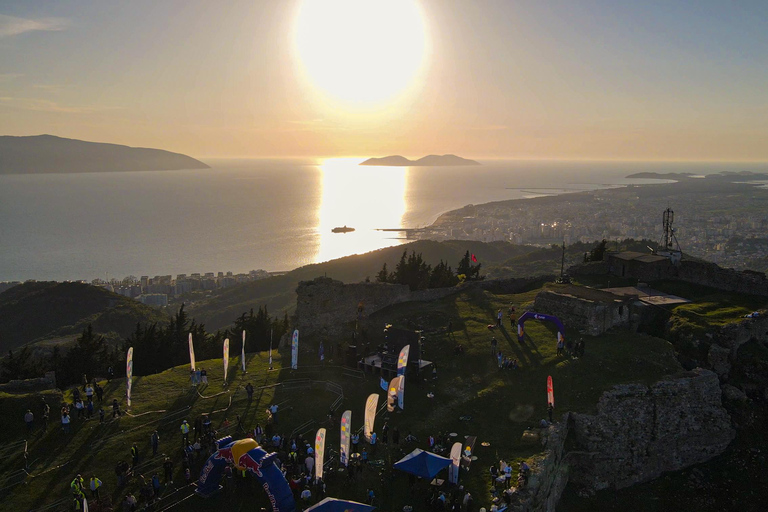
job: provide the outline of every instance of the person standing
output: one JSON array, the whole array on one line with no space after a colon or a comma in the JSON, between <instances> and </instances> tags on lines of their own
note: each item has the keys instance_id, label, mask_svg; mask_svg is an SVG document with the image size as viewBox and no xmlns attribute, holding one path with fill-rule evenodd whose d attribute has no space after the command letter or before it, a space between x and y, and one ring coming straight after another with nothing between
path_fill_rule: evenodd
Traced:
<instances>
[{"instance_id":1,"label":"person standing","mask_svg":"<svg viewBox=\"0 0 768 512\"><path fill-rule=\"evenodd\" d=\"M202 382L202 384L207 385L208 385L207 369L203 368L200 371L200 375Z\"/></svg>"},{"instance_id":2,"label":"person standing","mask_svg":"<svg viewBox=\"0 0 768 512\"><path fill-rule=\"evenodd\" d=\"M68 434L70 433L70 429L71 419L67 411L63 411L65 412L62 412L61 421L62 427L64 434Z\"/></svg>"},{"instance_id":3,"label":"person standing","mask_svg":"<svg viewBox=\"0 0 768 512\"><path fill-rule=\"evenodd\" d=\"M174 464L170 458L166 456L163 466L165 478L165 484L173 484L173 474Z\"/></svg>"},{"instance_id":4,"label":"person standing","mask_svg":"<svg viewBox=\"0 0 768 512\"><path fill-rule=\"evenodd\" d=\"M180 428L182 435L182 440L183 446L185 446L189 444L189 435L190 427L186 419L182 421Z\"/></svg>"},{"instance_id":5,"label":"person standing","mask_svg":"<svg viewBox=\"0 0 768 512\"><path fill-rule=\"evenodd\" d=\"M116 398L113 401L112 405L113 411L113 418L119 418L121 414L120 411L120 407L118 402Z\"/></svg>"},{"instance_id":6,"label":"person standing","mask_svg":"<svg viewBox=\"0 0 768 512\"><path fill-rule=\"evenodd\" d=\"M85 392L87 400L87 401L91 402L93 401L94 389L91 385L91 384L87 383L85 387Z\"/></svg>"},{"instance_id":7,"label":"person standing","mask_svg":"<svg viewBox=\"0 0 768 512\"><path fill-rule=\"evenodd\" d=\"M95 500L100 501L99 489L103 482L94 475L92 475L89 484L90 489L92 498L97 499Z\"/></svg>"},{"instance_id":8,"label":"person standing","mask_svg":"<svg viewBox=\"0 0 768 512\"><path fill-rule=\"evenodd\" d=\"M133 444L130 451L131 452L132 460L132 469L136 467L138 465L139 461L139 451L138 447L136 443L133 443Z\"/></svg>"},{"instance_id":9,"label":"person standing","mask_svg":"<svg viewBox=\"0 0 768 512\"><path fill-rule=\"evenodd\" d=\"M34 425L34 416L30 409L28 409L24 416L24 418L27 428L28 432L32 432Z\"/></svg>"},{"instance_id":10,"label":"person standing","mask_svg":"<svg viewBox=\"0 0 768 512\"><path fill-rule=\"evenodd\" d=\"M153 457L156 455L159 447L159 441L160 439L157 430L154 430L151 436L151 440L152 452Z\"/></svg>"},{"instance_id":11,"label":"person standing","mask_svg":"<svg viewBox=\"0 0 768 512\"><path fill-rule=\"evenodd\" d=\"M355 432L352 436L351 438L352 448L353 453L357 453L358 451L359 438L359 434Z\"/></svg>"},{"instance_id":12,"label":"person standing","mask_svg":"<svg viewBox=\"0 0 768 512\"><path fill-rule=\"evenodd\" d=\"M499 309L497 313L497 326L500 327L502 326L502 322L503 314L501 309Z\"/></svg>"},{"instance_id":13,"label":"person standing","mask_svg":"<svg viewBox=\"0 0 768 512\"><path fill-rule=\"evenodd\" d=\"M253 397L254 389L251 383L250 382L246 385L245 389L247 393L248 397L248 401L251 402Z\"/></svg>"}]
</instances>

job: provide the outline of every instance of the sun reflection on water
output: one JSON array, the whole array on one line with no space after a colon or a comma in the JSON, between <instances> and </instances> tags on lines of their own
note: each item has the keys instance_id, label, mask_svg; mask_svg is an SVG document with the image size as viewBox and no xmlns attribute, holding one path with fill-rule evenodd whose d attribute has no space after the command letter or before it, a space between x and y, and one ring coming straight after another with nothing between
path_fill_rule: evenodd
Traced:
<instances>
[{"instance_id":1,"label":"sun reflection on water","mask_svg":"<svg viewBox=\"0 0 768 512\"><path fill-rule=\"evenodd\" d=\"M396 228L401 227L402 218L406 210L405 192L408 167L389 167L359 166L361 159L340 158L325 160L320 167L322 174L322 198L320 206L318 231L320 236L320 248L316 258L316 263L356 253L362 253L397 244L392 238L400 236L398 232L385 232L375 231L376 228ZM345 233L332 233L332 228L346 226L355 228L355 232Z\"/></svg>"}]
</instances>

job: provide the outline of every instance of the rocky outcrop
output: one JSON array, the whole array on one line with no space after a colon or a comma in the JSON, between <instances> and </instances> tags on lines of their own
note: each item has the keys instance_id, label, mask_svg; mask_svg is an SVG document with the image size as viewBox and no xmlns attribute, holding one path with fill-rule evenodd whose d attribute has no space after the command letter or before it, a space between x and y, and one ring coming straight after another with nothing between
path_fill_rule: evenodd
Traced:
<instances>
[{"instance_id":1,"label":"rocky outcrop","mask_svg":"<svg viewBox=\"0 0 768 512\"><path fill-rule=\"evenodd\" d=\"M723 452L735 435L728 413L722 406L720 385L716 374L707 370L697 369L681 376L660 381L650 386L639 384L620 385L602 395L596 415L572 414L571 434L576 448L567 455L569 463L577 468L571 471L571 481L595 490L607 488L622 488L657 478L662 472L678 470L693 464L703 462Z\"/></svg>"},{"instance_id":2,"label":"rocky outcrop","mask_svg":"<svg viewBox=\"0 0 768 512\"><path fill-rule=\"evenodd\" d=\"M513 494L509 510L516 512L535 512L554 511L561 495L568 482L569 474L569 468L565 460L565 442L568 432L568 413L565 414L563 422L549 426L541 431L545 452L527 461L531 469L529 475L528 484Z\"/></svg>"}]
</instances>

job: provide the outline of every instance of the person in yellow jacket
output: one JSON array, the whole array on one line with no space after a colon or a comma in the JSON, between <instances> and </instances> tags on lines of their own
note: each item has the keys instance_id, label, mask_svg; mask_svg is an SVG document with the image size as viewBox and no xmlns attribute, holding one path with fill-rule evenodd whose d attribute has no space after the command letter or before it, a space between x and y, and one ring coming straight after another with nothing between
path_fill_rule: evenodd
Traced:
<instances>
[{"instance_id":1,"label":"person in yellow jacket","mask_svg":"<svg viewBox=\"0 0 768 512\"><path fill-rule=\"evenodd\" d=\"M187 445L189 441L189 437L190 427L186 419L182 422L180 429L182 434L182 439L184 447L185 446Z\"/></svg>"},{"instance_id":2,"label":"person in yellow jacket","mask_svg":"<svg viewBox=\"0 0 768 512\"><path fill-rule=\"evenodd\" d=\"M72 481L70 485L70 489L74 496L78 496L83 495L84 485L84 480L79 473Z\"/></svg>"},{"instance_id":3,"label":"person in yellow jacket","mask_svg":"<svg viewBox=\"0 0 768 512\"><path fill-rule=\"evenodd\" d=\"M98 501L100 501L99 489L103 482L94 475L90 479L89 485L92 497Z\"/></svg>"}]
</instances>

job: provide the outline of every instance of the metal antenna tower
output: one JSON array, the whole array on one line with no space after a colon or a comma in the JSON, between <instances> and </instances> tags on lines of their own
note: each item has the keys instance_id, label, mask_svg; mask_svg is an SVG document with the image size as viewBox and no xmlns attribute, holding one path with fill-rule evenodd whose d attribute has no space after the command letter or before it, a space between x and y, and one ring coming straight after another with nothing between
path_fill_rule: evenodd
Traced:
<instances>
[{"instance_id":1,"label":"metal antenna tower","mask_svg":"<svg viewBox=\"0 0 768 512\"><path fill-rule=\"evenodd\" d=\"M666 250L673 251L680 251L681 250L675 234L674 229L672 226L674 221L674 212L671 208L667 208L663 214L663 237L662 244Z\"/></svg>"}]
</instances>

